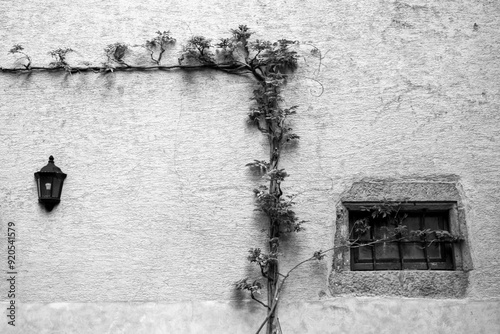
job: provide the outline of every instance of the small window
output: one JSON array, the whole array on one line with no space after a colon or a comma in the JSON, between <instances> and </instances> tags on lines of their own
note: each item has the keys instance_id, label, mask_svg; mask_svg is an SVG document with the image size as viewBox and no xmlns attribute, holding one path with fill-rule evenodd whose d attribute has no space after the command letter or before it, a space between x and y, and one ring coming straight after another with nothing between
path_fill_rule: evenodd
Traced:
<instances>
[{"instance_id":1,"label":"small window","mask_svg":"<svg viewBox=\"0 0 500 334\"><path fill-rule=\"evenodd\" d=\"M349 239L351 250L351 270L455 270L454 255L454 250L459 238L451 233L450 226L450 210L426 208L406 208L396 205L379 204L370 206L363 206L355 210L349 210Z\"/></svg>"},{"instance_id":2,"label":"small window","mask_svg":"<svg viewBox=\"0 0 500 334\"><path fill-rule=\"evenodd\" d=\"M429 297L458 298L466 296L469 284L469 273L473 268L467 237L466 205L462 201L463 190L460 185L458 177L452 176L435 177L430 178L414 179L367 179L353 183L351 187L342 193L336 208L336 215L333 263L329 284L332 295Z\"/></svg>"}]
</instances>

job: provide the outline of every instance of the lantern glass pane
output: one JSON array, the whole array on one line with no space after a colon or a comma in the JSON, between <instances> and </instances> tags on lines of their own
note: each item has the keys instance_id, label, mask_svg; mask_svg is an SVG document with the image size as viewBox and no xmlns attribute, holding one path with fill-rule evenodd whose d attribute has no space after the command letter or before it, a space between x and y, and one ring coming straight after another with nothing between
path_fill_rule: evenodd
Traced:
<instances>
[{"instance_id":1,"label":"lantern glass pane","mask_svg":"<svg viewBox=\"0 0 500 334\"><path fill-rule=\"evenodd\" d=\"M37 182L37 186L38 196L39 198L43 197L41 195L41 186L40 188L41 182L39 181L41 181L39 176L37 176L36 180Z\"/></svg>"},{"instance_id":2,"label":"lantern glass pane","mask_svg":"<svg viewBox=\"0 0 500 334\"><path fill-rule=\"evenodd\" d=\"M51 198L52 196L52 189L53 179L52 175L45 175L49 173L41 173L40 178L39 185L39 189L41 194L40 198Z\"/></svg>"},{"instance_id":3,"label":"lantern glass pane","mask_svg":"<svg viewBox=\"0 0 500 334\"><path fill-rule=\"evenodd\" d=\"M57 198L59 198L61 194L62 183L63 179L57 176L56 176L53 178L52 189L52 197Z\"/></svg>"}]
</instances>

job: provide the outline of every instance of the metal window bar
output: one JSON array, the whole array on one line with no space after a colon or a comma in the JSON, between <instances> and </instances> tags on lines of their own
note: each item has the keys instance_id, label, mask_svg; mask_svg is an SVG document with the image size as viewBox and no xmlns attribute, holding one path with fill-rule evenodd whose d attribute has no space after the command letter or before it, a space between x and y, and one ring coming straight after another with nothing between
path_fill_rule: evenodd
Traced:
<instances>
[{"instance_id":1,"label":"metal window bar","mask_svg":"<svg viewBox=\"0 0 500 334\"><path fill-rule=\"evenodd\" d=\"M376 252L376 246L374 245L370 245L372 252L372 260L373 270L377 270ZM374 228L370 228L370 239L373 240L375 239L374 233L375 233ZM369 242L371 242L370 240Z\"/></svg>"},{"instance_id":2,"label":"metal window bar","mask_svg":"<svg viewBox=\"0 0 500 334\"><path fill-rule=\"evenodd\" d=\"M424 242L422 242L423 249L426 262L427 269L429 270L431 267L430 268L430 263L427 246L427 236L424 237ZM420 229L423 230L426 228L425 220L425 216L426 210L424 209L421 215L420 220Z\"/></svg>"},{"instance_id":3,"label":"metal window bar","mask_svg":"<svg viewBox=\"0 0 500 334\"><path fill-rule=\"evenodd\" d=\"M453 257L452 251L450 255L450 252L453 242L445 240L429 239L426 236L422 242L411 240L412 241L397 240L392 242L388 242L388 244L396 244L397 242L399 259L397 259L399 267L398 270L409 269L413 266L409 263L422 263L427 270L432 269L446 269L453 269L453 263L450 268L448 262L452 261L449 257ZM381 259L377 259L376 249L375 245L370 245L372 258L370 262L365 262L359 259L360 248L357 248L352 251L352 258L354 266L359 263L361 269L353 269L356 270L393 270L395 262L388 262ZM404 245L415 244L422 246L425 261L410 261L406 266ZM439 245L441 256L441 261L431 261L427 247L430 242ZM419 223L419 227L422 231L427 228L426 217L426 210L422 210L422 212L418 214ZM360 245L376 241L375 235L376 229L374 227L369 230L369 240L358 240L357 244ZM449 230L447 220L440 214L438 225L440 229ZM436 264L441 262L445 262L440 265L436 268ZM370 263L371 268L366 267Z\"/></svg>"}]
</instances>

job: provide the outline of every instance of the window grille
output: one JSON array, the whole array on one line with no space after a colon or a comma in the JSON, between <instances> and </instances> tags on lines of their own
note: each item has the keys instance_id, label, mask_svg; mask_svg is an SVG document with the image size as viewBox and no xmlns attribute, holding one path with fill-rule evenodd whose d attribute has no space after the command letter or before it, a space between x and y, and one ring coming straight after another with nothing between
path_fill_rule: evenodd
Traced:
<instances>
[{"instance_id":1,"label":"window grille","mask_svg":"<svg viewBox=\"0 0 500 334\"><path fill-rule=\"evenodd\" d=\"M393 214L377 214L366 210L349 210L349 223L351 250L351 270L454 270L454 245L456 241L450 232L449 210L430 210L426 209L410 210L400 210Z\"/></svg>"}]
</instances>

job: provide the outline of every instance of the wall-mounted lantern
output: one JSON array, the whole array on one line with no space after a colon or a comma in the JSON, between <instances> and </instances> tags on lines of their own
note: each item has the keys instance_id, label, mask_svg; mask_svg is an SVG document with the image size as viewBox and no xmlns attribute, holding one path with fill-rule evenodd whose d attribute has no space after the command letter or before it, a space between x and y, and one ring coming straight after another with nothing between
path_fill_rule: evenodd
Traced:
<instances>
[{"instance_id":1,"label":"wall-mounted lantern","mask_svg":"<svg viewBox=\"0 0 500 334\"><path fill-rule=\"evenodd\" d=\"M34 173L37 184L38 191L39 203L42 203L48 211L51 211L55 205L59 203L63 186L63 182L67 175L62 172L61 169L54 165L54 157L50 155L48 164L44 167L38 172Z\"/></svg>"}]
</instances>

